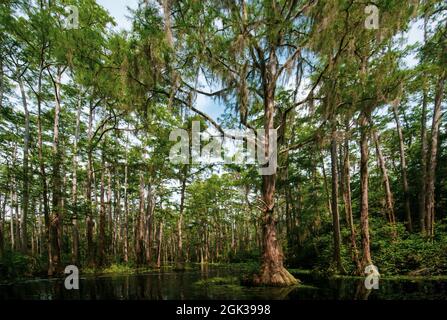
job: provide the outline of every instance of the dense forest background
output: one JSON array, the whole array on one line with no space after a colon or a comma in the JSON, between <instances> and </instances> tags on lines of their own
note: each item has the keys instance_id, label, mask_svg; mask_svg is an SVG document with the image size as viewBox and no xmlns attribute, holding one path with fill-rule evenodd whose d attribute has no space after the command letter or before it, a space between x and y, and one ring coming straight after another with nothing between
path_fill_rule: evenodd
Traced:
<instances>
[{"instance_id":1,"label":"dense forest background","mask_svg":"<svg viewBox=\"0 0 447 320\"><path fill-rule=\"evenodd\" d=\"M151 267L173 264L177 270L185 269L185 263L260 263L255 283L284 285L297 283L284 266L346 274L364 274L364 267L374 263L382 274L438 275L447 273L447 148L447 125L445 112L447 67L447 2L441 1L375 0L378 26L367 1L352 0L198 1L140 1L138 8L129 12L133 26L130 31L115 31L111 15L93 0L52 1L2 0L0 12L0 277L61 273L67 264L99 269L112 266ZM229 129L278 128L278 171L272 175L260 176L254 164L175 164L169 161L170 132L176 128L191 129L191 121L201 121L201 128L222 132ZM226 108L217 120L206 113L196 102L205 95ZM78 27L66 26L68 4L79 9ZM423 41L408 45L408 31L416 25L423 29Z\"/></svg>"}]
</instances>

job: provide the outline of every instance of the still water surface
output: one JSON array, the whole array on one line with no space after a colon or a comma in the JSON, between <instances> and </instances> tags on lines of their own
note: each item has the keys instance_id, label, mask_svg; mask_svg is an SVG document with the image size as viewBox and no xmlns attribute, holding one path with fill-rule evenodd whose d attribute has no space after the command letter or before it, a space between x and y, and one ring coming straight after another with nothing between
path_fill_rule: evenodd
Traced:
<instances>
[{"instance_id":1,"label":"still water surface","mask_svg":"<svg viewBox=\"0 0 447 320\"><path fill-rule=\"evenodd\" d=\"M410 280L394 280L380 279L379 289L368 291L364 289L363 280L356 278L326 278L308 274L300 274L296 276L303 282L301 286L290 288L251 287L234 284L212 285L199 285L198 281L215 277L235 277L239 279L244 275L244 271L236 268L222 267L208 267L179 272L169 270L157 271L135 274L118 274L102 276L81 276L79 290L65 290L63 279L38 279L22 281L11 284L0 285L0 300L17 299L51 300L55 299L82 300L109 299L132 300L151 299L155 300L166 299L290 299L312 300L319 299L369 299L373 300L382 299L447 299L447 280L418 279Z\"/></svg>"}]
</instances>

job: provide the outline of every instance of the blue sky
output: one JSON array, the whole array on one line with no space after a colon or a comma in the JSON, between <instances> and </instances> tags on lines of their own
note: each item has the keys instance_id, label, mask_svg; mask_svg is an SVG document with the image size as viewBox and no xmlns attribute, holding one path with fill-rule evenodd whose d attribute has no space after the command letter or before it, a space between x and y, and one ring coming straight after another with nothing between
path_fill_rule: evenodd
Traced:
<instances>
[{"instance_id":1,"label":"blue sky","mask_svg":"<svg viewBox=\"0 0 447 320\"><path fill-rule=\"evenodd\" d=\"M129 30L131 26L130 20L125 17L129 15L127 8L128 7L132 8L136 8L138 4L138 0L97 0L95 1L109 11L110 15L113 16L118 26L116 27Z\"/></svg>"}]
</instances>

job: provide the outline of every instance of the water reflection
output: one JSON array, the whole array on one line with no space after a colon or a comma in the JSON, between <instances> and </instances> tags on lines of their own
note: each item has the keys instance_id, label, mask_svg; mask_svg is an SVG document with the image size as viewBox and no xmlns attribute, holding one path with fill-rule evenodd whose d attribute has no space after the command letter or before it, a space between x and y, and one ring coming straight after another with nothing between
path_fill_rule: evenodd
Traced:
<instances>
[{"instance_id":1,"label":"water reflection","mask_svg":"<svg viewBox=\"0 0 447 320\"><path fill-rule=\"evenodd\" d=\"M93 277L81 277L79 290L65 290L63 279L40 279L27 281L6 285L0 285L0 300L11 299L34 299L38 300L69 299L100 300L104 299L131 300L149 299L154 300L179 299L183 300L192 299L299 299L303 300L326 299L348 300L387 299L447 299L447 282L431 280L390 280L380 279L380 290L366 290L364 286L364 280L359 278L323 278L312 275L299 275L303 286L285 288L249 287L235 284L219 285L198 285L197 281L214 277L240 277L244 274L239 270L224 268L212 268L204 265L194 270L181 272L167 271L161 271L129 275L117 275Z\"/></svg>"}]
</instances>

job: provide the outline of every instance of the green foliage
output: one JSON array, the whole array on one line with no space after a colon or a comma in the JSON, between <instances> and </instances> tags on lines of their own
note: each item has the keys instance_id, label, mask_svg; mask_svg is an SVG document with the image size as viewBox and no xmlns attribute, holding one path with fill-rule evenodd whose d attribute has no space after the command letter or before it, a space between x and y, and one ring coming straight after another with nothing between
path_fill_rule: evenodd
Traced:
<instances>
[{"instance_id":1,"label":"green foliage","mask_svg":"<svg viewBox=\"0 0 447 320\"><path fill-rule=\"evenodd\" d=\"M108 267L104 268L106 269L101 270L101 273L109 274L112 273L132 273L136 270L135 269L128 265L118 264L113 264Z\"/></svg>"},{"instance_id":2,"label":"green foliage","mask_svg":"<svg viewBox=\"0 0 447 320\"><path fill-rule=\"evenodd\" d=\"M195 284L201 286L207 286L226 285L230 285L239 284L239 279L236 277L212 277L214 278L203 279L196 282Z\"/></svg>"},{"instance_id":3,"label":"green foliage","mask_svg":"<svg viewBox=\"0 0 447 320\"><path fill-rule=\"evenodd\" d=\"M376 241L379 243L377 249L373 252L376 265L379 267L379 271L386 275L412 275L416 276L437 275L445 275L447 271L447 239L444 235L432 240L424 238L419 235L412 234L404 238L401 238L394 242L386 243L380 240Z\"/></svg>"},{"instance_id":4,"label":"green foliage","mask_svg":"<svg viewBox=\"0 0 447 320\"><path fill-rule=\"evenodd\" d=\"M259 260L260 253L258 249L252 249L254 250L245 251L239 250L234 253L235 252L231 252L229 253L228 262L231 263L249 263L258 262Z\"/></svg>"},{"instance_id":5,"label":"green foliage","mask_svg":"<svg viewBox=\"0 0 447 320\"><path fill-rule=\"evenodd\" d=\"M38 258L23 254L19 252L10 251L6 251L3 256L0 262L0 280L7 279L12 279L20 277L28 277L44 272L45 268L45 263L42 258Z\"/></svg>"},{"instance_id":6,"label":"green foliage","mask_svg":"<svg viewBox=\"0 0 447 320\"><path fill-rule=\"evenodd\" d=\"M403 224L397 224L398 236L394 241L392 237L392 227L382 218L370 218L371 238L371 252L374 265L378 267L380 274L386 277L396 275L422 276L433 275L444 275L447 271L447 241L444 230L447 226L444 222L437 225L437 236L433 239L428 239L418 234L410 234L406 232ZM293 248L300 253L292 260L287 261L292 268L310 269L323 272L327 272L332 267L333 251L333 241L331 233L322 230L322 234L313 237L311 241L305 243L301 246ZM346 228L342 228L343 244L341 250L342 263L348 274L355 274L355 269L352 260L349 238L349 232ZM360 237L357 236L357 247L360 248Z\"/></svg>"}]
</instances>

